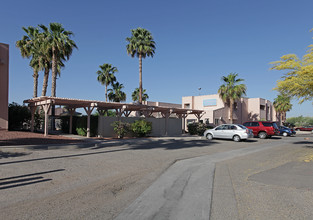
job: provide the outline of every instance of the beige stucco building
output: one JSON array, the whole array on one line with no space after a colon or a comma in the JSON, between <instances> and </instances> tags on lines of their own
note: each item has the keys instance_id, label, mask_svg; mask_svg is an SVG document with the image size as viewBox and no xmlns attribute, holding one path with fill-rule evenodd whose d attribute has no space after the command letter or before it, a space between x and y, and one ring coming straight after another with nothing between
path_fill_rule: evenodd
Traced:
<instances>
[{"instance_id":1,"label":"beige stucco building","mask_svg":"<svg viewBox=\"0 0 313 220\"><path fill-rule=\"evenodd\" d=\"M211 94L213 95L192 96L182 97L182 108L189 108L193 109L204 110L204 113L201 119L204 123L207 123L213 126L230 122L229 113L230 107L226 106L218 94ZM278 121L274 107L272 103L268 100L261 98L242 98L234 104L233 118L234 123L242 124L246 121L251 120L259 120ZM186 119L186 124L197 120L197 118L192 115L188 115Z\"/></svg>"},{"instance_id":2,"label":"beige stucco building","mask_svg":"<svg viewBox=\"0 0 313 220\"><path fill-rule=\"evenodd\" d=\"M8 99L9 73L9 45L1 43L0 44L0 129L8 129Z\"/></svg>"}]
</instances>

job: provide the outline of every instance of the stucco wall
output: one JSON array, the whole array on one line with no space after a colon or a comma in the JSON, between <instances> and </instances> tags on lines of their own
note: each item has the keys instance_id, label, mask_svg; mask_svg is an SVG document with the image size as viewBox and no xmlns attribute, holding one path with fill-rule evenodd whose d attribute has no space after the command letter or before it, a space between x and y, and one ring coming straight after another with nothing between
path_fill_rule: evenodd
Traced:
<instances>
[{"instance_id":1,"label":"stucco wall","mask_svg":"<svg viewBox=\"0 0 313 220\"><path fill-rule=\"evenodd\" d=\"M114 132L113 127L110 125L115 121L117 121L117 117L107 117L102 116L98 117L98 135L102 136L103 137L114 137L116 136ZM152 123L152 133L148 136L165 136L165 118L146 118L144 119ZM178 136L182 134L182 120L177 118L168 118L168 124L167 135L170 136ZM130 123L143 118L135 117L123 117L122 116L121 121Z\"/></svg>"},{"instance_id":2,"label":"stucco wall","mask_svg":"<svg viewBox=\"0 0 313 220\"><path fill-rule=\"evenodd\" d=\"M8 129L8 96L9 76L9 45L0 43L0 129Z\"/></svg>"}]
</instances>

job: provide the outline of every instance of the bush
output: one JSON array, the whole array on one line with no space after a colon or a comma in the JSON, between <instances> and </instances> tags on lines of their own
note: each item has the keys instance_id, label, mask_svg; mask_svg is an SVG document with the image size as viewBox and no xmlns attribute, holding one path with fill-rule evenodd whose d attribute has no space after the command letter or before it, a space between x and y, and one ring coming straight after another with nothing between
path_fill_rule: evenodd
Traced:
<instances>
[{"instance_id":1,"label":"bush","mask_svg":"<svg viewBox=\"0 0 313 220\"><path fill-rule=\"evenodd\" d=\"M112 125L114 130L118 137L119 138L123 138L129 131L130 133L130 125L129 123L125 123L120 121L115 121L115 122L110 125Z\"/></svg>"},{"instance_id":2,"label":"bush","mask_svg":"<svg viewBox=\"0 0 313 220\"><path fill-rule=\"evenodd\" d=\"M77 117L79 116L73 116L72 127L72 132L73 134L77 134L81 136L86 136L87 134L87 116L83 116ZM97 133L98 127L98 116L95 116L91 115L90 118L90 136L96 136L98 132ZM67 133L69 132L69 126L70 116L62 116L61 119L61 126L62 132Z\"/></svg>"},{"instance_id":3,"label":"bush","mask_svg":"<svg viewBox=\"0 0 313 220\"><path fill-rule=\"evenodd\" d=\"M146 136L151 133L152 129L152 122L144 121L146 120L140 119L142 120L137 120L133 123L131 125L131 129L135 136L139 137L143 137Z\"/></svg>"},{"instance_id":4,"label":"bush","mask_svg":"<svg viewBox=\"0 0 313 220\"><path fill-rule=\"evenodd\" d=\"M83 136L87 136L87 116L77 117L76 127L76 131L78 135ZM97 136L98 122L98 116L95 116L91 115L90 118L90 136Z\"/></svg>"},{"instance_id":5,"label":"bush","mask_svg":"<svg viewBox=\"0 0 313 220\"><path fill-rule=\"evenodd\" d=\"M195 123L191 123L187 125L188 131L190 135L197 135L202 136L207 129L211 128L213 127L209 126L206 124L199 122L193 122Z\"/></svg>"},{"instance_id":6,"label":"bush","mask_svg":"<svg viewBox=\"0 0 313 220\"><path fill-rule=\"evenodd\" d=\"M28 107L23 105L20 105L14 102L13 102L8 106L9 116L9 130L22 130L23 128L23 123L27 123L29 124L31 117L31 113Z\"/></svg>"}]
</instances>

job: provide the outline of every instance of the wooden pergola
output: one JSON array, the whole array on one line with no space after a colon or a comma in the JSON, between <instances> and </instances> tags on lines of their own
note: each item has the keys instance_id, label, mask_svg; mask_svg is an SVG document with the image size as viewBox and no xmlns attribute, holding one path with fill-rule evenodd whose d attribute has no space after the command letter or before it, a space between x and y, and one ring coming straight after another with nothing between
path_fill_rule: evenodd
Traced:
<instances>
[{"instance_id":1,"label":"wooden pergola","mask_svg":"<svg viewBox=\"0 0 313 220\"><path fill-rule=\"evenodd\" d=\"M199 121L203 114L202 110L187 109L179 108L174 108L157 106L153 106L138 104L132 104L111 102L107 102L91 100L72 99L68 98L52 97L42 96L32 99L24 100L24 103L27 103L31 111L31 131L34 132L34 117L37 107L44 109L45 116L44 135L47 136L48 132L48 113L51 108L51 106L55 105L66 106L70 114L69 133L72 134L72 119L76 109L79 108L83 108L87 115L87 137L90 137L90 116L93 111L96 107L100 115L104 115L108 110L115 110L119 119L123 116L128 117L132 111L141 111L145 117L149 117L155 112L160 112L163 118L165 118L165 126L167 130L168 119L171 114L176 114L180 118L184 119L183 121L185 124L185 118L190 114L194 114Z\"/></svg>"}]
</instances>

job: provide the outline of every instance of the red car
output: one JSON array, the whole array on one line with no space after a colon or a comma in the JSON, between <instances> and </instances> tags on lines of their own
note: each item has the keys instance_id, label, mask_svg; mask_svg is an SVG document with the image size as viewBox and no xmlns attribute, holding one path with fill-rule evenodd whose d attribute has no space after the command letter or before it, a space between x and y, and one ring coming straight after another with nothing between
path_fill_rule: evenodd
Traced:
<instances>
[{"instance_id":1,"label":"red car","mask_svg":"<svg viewBox=\"0 0 313 220\"><path fill-rule=\"evenodd\" d=\"M299 127L295 128L295 130L300 131L312 131L313 130L313 126L307 126L303 127Z\"/></svg>"},{"instance_id":2,"label":"red car","mask_svg":"<svg viewBox=\"0 0 313 220\"><path fill-rule=\"evenodd\" d=\"M262 139L269 137L269 138L274 135L279 135L279 132L277 124L275 122L265 121L249 121L242 124L246 127L252 130L255 137L256 136L257 136Z\"/></svg>"}]
</instances>

